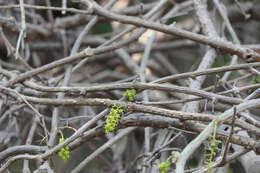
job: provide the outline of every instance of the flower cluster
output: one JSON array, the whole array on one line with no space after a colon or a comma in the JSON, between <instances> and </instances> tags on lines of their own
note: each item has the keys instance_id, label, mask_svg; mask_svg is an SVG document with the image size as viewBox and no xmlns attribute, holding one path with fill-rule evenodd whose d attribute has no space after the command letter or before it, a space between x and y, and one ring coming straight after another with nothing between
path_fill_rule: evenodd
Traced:
<instances>
[{"instance_id":1,"label":"flower cluster","mask_svg":"<svg viewBox=\"0 0 260 173\"><path fill-rule=\"evenodd\" d=\"M68 160L69 156L69 147L67 146L63 147L58 153L59 157L61 158L63 162L66 162ZM63 136L59 139L59 144L63 142L65 141L63 140L65 140Z\"/></svg>"},{"instance_id":2,"label":"flower cluster","mask_svg":"<svg viewBox=\"0 0 260 173\"><path fill-rule=\"evenodd\" d=\"M214 129L212 135L210 137L209 146L210 147L205 149L209 151L208 155L207 153L206 156L207 158L208 156L206 163L208 167L207 172L211 172L212 170L212 168L213 160L216 155L216 151L222 150L216 146L220 143L221 143L221 141L216 139L216 135L218 124L218 120L215 120L214 125Z\"/></svg>"},{"instance_id":3,"label":"flower cluster","mask_svg":"<svg viewBox=\"0 0 260 173\"><path fill-rule=\"evenodd\" d=\"M117 125L119 121L120 117L124 110L123 109L124 105L119 106L115 105L114 104L110 110L109 114L106 120L105 128L105 132L108 133L109 133L115 130L115 128Z\"/></svg>"},{"instance_id":4,"label":"flower cluster","mask_svg":"<svg viewBox=\"0 0 260 173\"><path fill-rule=\"evenodd\" d=\"M134 102L134 97L133 99L134 95L135 97L136 91L135 89L127 89L124 94L125 98L126 96L128 100L132 102L133 100Z\"/></svg>"}]
</instances>

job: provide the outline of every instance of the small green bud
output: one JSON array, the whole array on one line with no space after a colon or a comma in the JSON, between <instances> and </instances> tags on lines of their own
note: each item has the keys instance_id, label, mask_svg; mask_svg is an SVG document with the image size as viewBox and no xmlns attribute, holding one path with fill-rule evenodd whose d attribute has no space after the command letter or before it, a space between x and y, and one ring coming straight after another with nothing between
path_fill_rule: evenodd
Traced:
<instances>
[{"instance_id":1,"label":"small green bud","mask_svg":"<svg viewBox=\"0 0 260 173\"><path fill-rule=\"evenodd\" d=\"M93 56L94 53L92 48L88 47L84 50L84 51L87 56Z\"/></svg>"}]
</instances>

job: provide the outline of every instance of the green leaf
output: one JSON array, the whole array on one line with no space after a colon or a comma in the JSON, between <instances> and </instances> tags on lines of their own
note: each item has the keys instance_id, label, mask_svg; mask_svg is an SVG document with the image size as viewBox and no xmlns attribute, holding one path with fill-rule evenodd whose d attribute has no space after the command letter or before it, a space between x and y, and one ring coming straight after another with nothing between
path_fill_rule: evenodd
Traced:
<instances>
[{"instance_id":1,"label":"green leaf","mask_svg":"<svg viewBox=\"0 0 260 173\"><path fill-rule=\"evenodd\" d=\"M253 83L255 84L259 83L259 81L260 75L255 75L253 79Z\"/></svg>"},{"instance_id":2,"label":"green leaf","mask_svg":"<svg viewBox=\"0 0 260 173\"><path fill-rule=\"evenodd\" d=\"M134 101L134 97L133 99L134 95L135 97L136 91L135 89L127 89L124 94L125 97L127 97L128 101L132 101L130 102Z\"/></svg>"}]
</instances>

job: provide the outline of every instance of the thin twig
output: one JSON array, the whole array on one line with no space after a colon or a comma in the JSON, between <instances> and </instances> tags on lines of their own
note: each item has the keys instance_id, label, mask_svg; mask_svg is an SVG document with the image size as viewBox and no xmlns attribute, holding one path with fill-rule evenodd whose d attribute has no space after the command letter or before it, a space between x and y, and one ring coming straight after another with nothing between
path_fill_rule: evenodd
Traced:
<instances>
[{"instance_id":1,"label":"thin twig","mask_svg":"<svg viewBox=\"0 0 260 173\"><path fill-rule=\"evenodd\" d=\"M18 57L20 45L23 47L24 45L23 46L24 42L24 38L26 37L26 24L25 17L24 2L23 0L19 0L21 8L20 7L21 15L21 28L19 36L17 42L16 48L15 59L18 59Z\"/></svg>"},{"instance_id":2,"label":"thin twig","mask_svg":"<svg viewBox=\"0 0 260 173\"><path fill-rule=\"evenodd\" d=\"M220 167L221 165L223 166L225 165L227 153L228 153L230 141L234 132L234 126L237 113L237 110L235 105L232 118L231 127L229 134L229 135L225 144L224 152L223 153L222 160L220 162Z\"/></svg>"}]
</instances>

